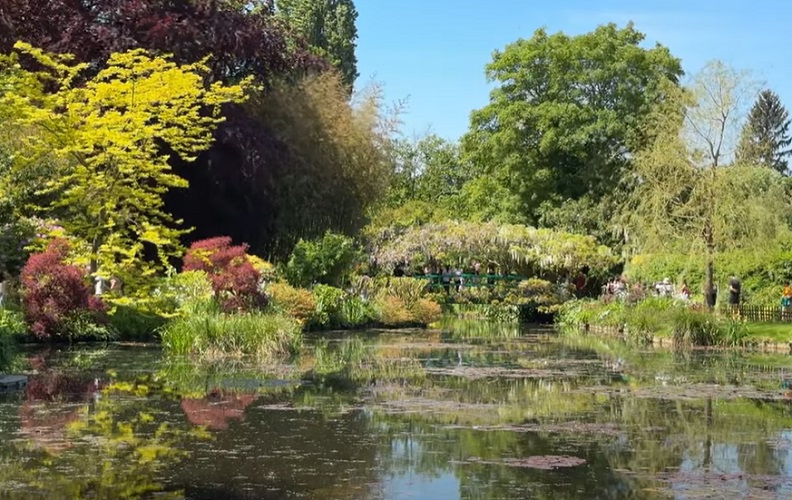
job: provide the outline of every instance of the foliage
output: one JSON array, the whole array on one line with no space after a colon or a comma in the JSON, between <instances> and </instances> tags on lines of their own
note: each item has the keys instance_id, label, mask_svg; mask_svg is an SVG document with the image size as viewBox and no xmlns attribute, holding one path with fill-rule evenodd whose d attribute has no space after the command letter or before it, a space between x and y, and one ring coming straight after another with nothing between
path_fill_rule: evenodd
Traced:
<instances>
[{"instance_id":1,"label":"foliage","mask_svg":"<svg viewBox=\"0 0 792 500\"><path fill-rule=\"evenodd\" d=\"M529 40L521 39L496 52L486 70L488 79L496 84L487 106L472 113L470 132L463 139L463 148L480 173L470 188L477 201L471 209L503 221L537 223L539 207L547 201L554 205L586 196L597 202L618 184L630 158L645 142L639 125L655 103L663 98L662 81L676 81L682 73L680 62L661 45L646 49L640 46L645 36L630 25L620 29L613 23L582 35L570 36L560 33L549 35L541 28ZM604 226L613 222L607 219L600 221Z\"/></svg>"},{"instance_id":2,"label":"foliage","mask_svg":"<svg viewBox=\"0 0 792 500\"><path fill-rule=\"evenodd\" d=\"M778 306L784 280L792 280L792 249L787 241L770 241L756 248L726 250L716 255L714 281L722 293L726 292L728 278L732 275L739 276L742 285L741 302L748 305ZM625 274L630 280L646 283L654 283L668 277L678 284L684 279L694 294L704 289L704 269L705 257L699 254L655 253L634 255L625 267Z\"/></svg>"},{"instance_id":3,"label":"foliage","mask_svg":"<svg viewBox=\"0 0 792 500\"><path fill-rule=\"evenodd\" d=\"M355 24L358 15L353 0L275 0L276 11L296 33L304 39L318 55L326 59L340 71L345 85L351 90L358 76L357 67L357 59L355 55L356 41L358 36Z\"/></svg>"},{"instance_id":4,"label":"foliage","mask_svg":"<svg viewBox=\"0 0 792 500\"><path fill-rule=\"evenodd\" d=\"M403 300L398 297L389 295L384 295L376 299L374 306L377 312L377 316L380 323L386 326L404 326L413 323L414 319Z\"/></svg>"},{"instance_id":5,"label":"foliage","mask_svg":"<svg viewBox=\"0 0 792 500\"><path fill-rule=\"evenodd\" d=\"M332 232L327 232L321 239L306 241L301 239L295 247L288 261L285 271L285 276L291 285L296 286L307 287L317 283L333 286L342 286L347 283L354 265L361 260L360 252L352 239Z\"/></svg>"},{"instance_id":6,"label":"foliage","mask_svg":"<svg viewBox=\"0 0 792 500\"><path fill-rule=\"evenodd\" d=\"M532 278L518 283L517 291L521 297L520 303L529 305L537 308L537 310L544 313L555 312L561 305L572 297L567 286L554 284L548 281L536 278Z\"/></svg>"},{"instance_id":7,"label":"foliage","mask_svg":"<svg viewBox=\"0 0 792 500\"><path fill-rule=\"evenodd\" d=\"M26 218L20 217L11 204L7 202L6 194L0 186L0 198L5 198L0 203L0 273L4 272L16 277L29 256L28 245L35 236L35 227L32 221Z\"/></svg>"},{"instance_id":8,"label":"foliage","mask_svg":"<svg viewBox=\"0 0 792 500\"><path fill-rule=\"evenodd\" d=\"M341 309L345 296L345 292L341 289L325 285L318 285L312 288L312 293L316 307L315 311L314 322L317 326L332 327L339 326Z\"/></svg>"},{"instance_id":9,"label":"foliage","mask_svg":"<svg viewBox=\"0 0 792 500\"><path fill-rule=\"evenodd\" d=\"M745 166L723 166L730 153L743 102L750 93L751 84L743 75L716 62L706 67L689 91L683 91L670 84L666 86L668 99L652 113L647 130L652 139L651 144L637 155L634 174L636 186L626 208L638 249L645 251L657 250L707 255L704 265L706 288L711 291L715 255L728 249L752 247L756 241L770 241L787 232L786 221L790 208L781 174L765 168Z\"/></svg>"},{"instance_id":10,"label":"foliage","mask_svg":"<svg viewBox=\"0 0 792 500\"><path fill-rule=\"evenodd\" d=\"M326 62L310 54L305 43L293 37L269 8L251 8L251 3L221 0L194 0L179 2L163 0L93 0L89 3L66 0L11 0L0 3L0 52L7 53L18 39L50 52L75 54L76 61L89 63L92 70L100 69L111 54L132 49L146 49L158 54L172 54L177 64L193 64L210 56L205 63L211 73L206 80L233 85L251 75L257 84L269 87L275 80L308 71L321 72L330 66ZM191 163L165 152L175 173L189 182L190 189L169 191L165 196L165 211L184 221L184 227L195 227L188 242L228 233L236 241L247 241L256 252L264 255L276 239L274 220L278 212L273 199L275 173L291 167L291 155L300 151L289 151L275 135L277 127L261 122L249 105L232 104L223 107L222 117L226 120L218 127L213 145ZM29 61L22 61L26 68L33 69Z\"/></svg>"},{"instance_id":11,"label":"foliage","mask_svg":"<svg viewBox=\"0 0 792 500\"><path fill-rule=\"evenodd\" d=\"M743 345L747 341L749 330L746 325L727 317L718 315L703 308L666 298L650 298L631 304L620 301L607 302L599 301L571 301L561 306L557 321L565 331L591 327L608 327L634 342L643 343L650 342L655 335L670 337L677 345L714 346L718 345L731 346Z\"/></svg>"},{"instance_id":12,"label":"foliage","mask_svg":"<svg viewBox=\"0 0 792 500\"><path fill-rule=\"evenodd\" d=\"M473 177L473 168L469 161L462 158L458 145L447 141L435 135L427 135L415 141L396 141L393 148L395 159L395 169L393 179L387 193L386 206L396 208L412 201L425 203L435 208L452 209L457 201L459 193L465 183Z\"/></svg>"},{"instance_id":13,"label":"foliage","mask_svg":"<svg viewBox=\"0 0 792 500\"><path fill-rule=\"evenodd\" d=\"M73 315L78 315L81 320L85 320L85 313L94 323L102 320L105 305L92 294L86 282L86 276L80 268L63 263L68 250L68 244L62 240L53 240L44 252L32 255L21 271L22 301L25 318L33 335L40 339L55 338L68 338L76 332L70 331L69 325Z\"/></svg>"},{"instance_id":14,"label":"foliage","mask_svg":"<svg viewBox=\"0 0 792 500\"><path fill-rule=\"evenodd\" d=\"M232 245L230 237L218 237L204 240L193 243L184 257L184 271L202 271L207 274L212 284L216 300L223 310L228 311L259 309L266 306L266 296L260 288L260 274L252 265L247 255L247 245Z\"/></svg>"},{"instance_id":15,"label":"foliage","mask_svg":"<svg viewBox=\"0 0 792 500\"><path fill-rule=\"evenodd\" d=\"M339 312L339 325L345 328L360 328L372 324L376 316L376 312L371 302L365 300L360 297L353 295L346 295L341 305Z\"/></svg>"},{"instance_id":16,"label":"foliage","mask_svg":"<svg viewBox=\"0 0 792 500\"><path fill-rule=\"evenodd\" d=\"M743 128L736 155L738 162L750 165L759 165L769 167L784 175L789 175L787 158L792 152L792 137L789 130L791 121L787 109L781 104L779 96L770 90L763 90L759 95L750 112L746 123Z\"/></svg>"},{"instance_id":17,"label":"foliage","mask_svg":"<svg viewBox=\"0 0 792 500\"><path fill-rule=\"evenodd\" d=\"M411 315L415 322L422 325L429 325L435 323L441 319L442 315L442 311L440 305L436 302L428 298L420 298L413 303L410 309Z\"/></svg>"},{"instance_id":18,"label":"foliage","mask_svg":"<svg viewBox=\"0 0 792 500\"><path fill-rule=\"evenodd\" d=\"M346 91L336 75L328 73L306 77L296 82L278 82L271 91L253 98L248 106L261 123L275 131L283 146L283 155L287 160L286 164L274 173L274 207L275 253L279 256L287 255L299 239L315 239L330 231L352 235L364 225L368 208L381 199L388 185L392 168L389 157L390 139L394 126L383 113L380 93L377 88L364 89L351 104Z\"/></svg>"},{"instance_id":19,"label":"foliage","mask_svg":"<svg viewBox=\"0 0 792 500\"><path fill-rule=\"evenodd\" d=\"M466 263L476 260L483 263L492 262L498 264L503 272L511 270L531 274L535 272L558 273L571 273L586 265L594 274L603 272L614 264L615 260L608 249L597 244L592 237L515 225L498 225L494 223L482 223L448 221L440 223L432 223L414 228L380 246L373 256L380 265L394 266L405 261L415 267L433 262L442 263Z\"/></svg>"},{"instance_id":20,"label":"foliage","mask_svg":"<svg viewBox=\"0 0 792 500\"><path fill-rule=\"evenodd\" d=\"M24 316L21 312L4 307L5 308L0 308L0 338L11 337L17 337L24 336L27 332L27 327ZM0 347L0 354L4 350ZM0 367L2 364L0 361Z\"/></svg>"},{"instance_id":21,"label":"foliage","mask_svg":"<svg viewBox=\"0 0 792 500\"><path fill-rule=\"evenodd\" d=\"M108 326L110 331L120 340L132 340L143 341L152 339L157 331L168 322L166 318L160 315L141 309L131 306L118 305L113 307L108 317Z\"/></svg>"},{"instance_id":22,"label":"foliage","mask_svg":"<svg viewBox=\"0 0 792 500\"><path fill-rule=\"evenodd\" d=\"M268 285L267 289L267 293L270 299L272 307L277 311L285 314L296 319L302 323L308 322L314 315L316 308L314 297L310 291L305 289L293 287L286 283L279 282Z\"/></svg>"},{"instance_id":23,"label":"foliage","mask_svg":"<svg viewBox=\"0 0 792 500\"><path fill-rule=\"evenodd\" d=\"M14 169L23 170L45 158L57 165L55 175L40 181L41 188L52 197L51 203L40 209L58 213L68 233L89 246L92 271L98 270L105 275L120 275L129 286L135 278L147 277L155 270L143 257L144 245L156 247L161 263L178 248L179 231L174 228L175 220L164 210L162 197L169 189L186 187L188 182L173 173L162 147L188 161L212 144L212 131L220 121L219 110L224 103L243 101L243 86L227 87L218 82L207 86L204 82L209 70L204 64L178 65L166 57L152 57L142 50L112 54L99 72L79 87L73 84L89 67L85 64L73 64L72 56L48 54L22 42L15 46L18 52L0 59L3 71L2 85L9 89L0 99L0 111L6 119L4 126L28 131L15 146ZM20 56L34 59L44 70L28 73L19 67Z\"/></svg>"},{"instance_id":24,"label":"foliage","mask_svg":"<svg viewBox=\"0 0 792 500\"><path fill-rule=\"evenodd\" d=\"M170 354L181 355L191 355L204 358L247 355L262 359L277 355L295 352L299 348L301 341L300 325L293 319L283 315L256 312L252 313L219 314L213 313L195 314L173 320L160 330L163 346Z\"/></svg>"}]
</instances>

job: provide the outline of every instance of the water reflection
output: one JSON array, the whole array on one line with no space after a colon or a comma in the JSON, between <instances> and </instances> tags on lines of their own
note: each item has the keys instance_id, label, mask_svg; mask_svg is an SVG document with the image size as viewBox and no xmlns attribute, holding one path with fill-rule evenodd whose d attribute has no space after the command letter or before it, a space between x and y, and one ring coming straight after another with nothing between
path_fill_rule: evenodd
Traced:
<instances>
[{"instance_id":1,"label":"water reflection","mask_svg":"<svg viewBox=\"0 0 792 500\"><path fill-rule=\"evenodd\" d=\"M164 358L156 348L127 348L56 350L25 357L31 376L26 392L0 399L0 490L9 498L139 498L161 493L177 498L725 498L785 498L792 495L792 410L784 376L788 356L639 350L587 337L559 337L550 332L454 321L439 332L377 332L316 338L299 358L263 366L243 362L206 364Z\"/></svg>"}]
</instances>

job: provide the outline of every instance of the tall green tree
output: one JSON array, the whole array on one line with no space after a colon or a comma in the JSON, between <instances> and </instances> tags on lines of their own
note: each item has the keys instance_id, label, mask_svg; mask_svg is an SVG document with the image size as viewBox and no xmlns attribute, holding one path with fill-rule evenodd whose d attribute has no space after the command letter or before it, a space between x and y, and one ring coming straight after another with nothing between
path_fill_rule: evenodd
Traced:
<instances>
[{"instance_id":1,"label":"tall green tree","mask_svg":"<svg viewBox=\"0 0 792 500\"><path fill-rule=\"evenodd\" d=\"M496 52L486 70L487 78L496 84L487 106L473 113L470 131L463 140L464 153L472 160L483 178L474 180L471 190L483 204L477 210L491 215L497 213L500 219L537 224L544 210L587 196L596 203L618 183L633 154L645 145L646 141L639 125L663 96L659 83L666 81L676 82L682 74L680 62L661 44L648 49L641 46L644 36L630 25L622 28L610 23L584 35L549 34L541 28L529 39L521 39ZM489 196L481 192L497 188L497 195Z\"/></svg>"},{"instance_id":2,"label":"tall green tree","mask_svg":"<svg viewBox=\"0 0 792 500\"><path fill-rule=\"evenodd\" d=\"M763 90L759 95L750 112L748 120L743 129L737 155L738 160L745 163L767 166L785 175L789 174L787 157L792 153L792 137L789 130L791 121L787 109L783 106L778 95L770 90Z\"/></svg>"},{"instance_id":3,"label":"tall green tree","mask_svg":"<svg viewBox=\"0 0 792 500\"><path fill-rule=\"evenodd\" d=\"M741 113L754 94L752 84L746 75L715 62L709 64L694 80L689 89L680 89L669 82L662 90L668 96L650 115L646 129L651 142L637 154L633 173L636 185L626 211L630 217L635 246L644 252L669 251L705 256L705 292L712 292L715 255L721 252L737 248L749 249L773 240L788 230L785 220L790 211L782 177L775 171L762 167L729 165L728 161L733 155L743 117Z\"/></svg>"},{"instance_id":4,"label":"tall green tree","mask_svg":"<svg viewBox=\"0 0 792 500\"><path fill-rule=\"evenodd\" d=\"M327 59L341 72L345 85L351 90L358 75L355 51L358 35L356 25L358 13L352 0L277 0L275 4L276 11L296 33L303 37L315 50L317 54Z\"/></svg>"}]
</instances>

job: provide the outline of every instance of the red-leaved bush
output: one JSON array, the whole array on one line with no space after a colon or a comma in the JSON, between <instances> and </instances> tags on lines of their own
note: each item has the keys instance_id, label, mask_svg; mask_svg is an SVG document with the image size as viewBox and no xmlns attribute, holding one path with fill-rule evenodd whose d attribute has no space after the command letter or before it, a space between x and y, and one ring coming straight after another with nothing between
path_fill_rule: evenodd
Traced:
<instances>
[{"instance_id":1,"label":"red-leaved bush","mask_svg":"<svg viewBox=\"0 0 792 500\"><path fill-rule=\"evenodd\" d=\"M68 250L68 243L64 240L53 240L44 252L31 255L21 271L22 299L24 315L32 333L38 338L43 339L68 335L67 324L70 317L77 314L88 313L98 321L102 319L104 305L97 297L93 296L87 283L85 274L79 267L66 264L64 260Z\"/></svg>"},{"instance_id":2,"label":"red-leaved bush","mask_svg":"<svg viewBox=\"0 0 792 500\"><path fill-rule=\"evenodd\" d=\"M216 237L195 242L189 248L183 259L183 271L204 271L209 277L218 303L224 311L248 310L266 307L267 299L265 295L259 288L260 274L248 260L247 245L232 245L231 237Z\"/></svg>"}]
</instances>

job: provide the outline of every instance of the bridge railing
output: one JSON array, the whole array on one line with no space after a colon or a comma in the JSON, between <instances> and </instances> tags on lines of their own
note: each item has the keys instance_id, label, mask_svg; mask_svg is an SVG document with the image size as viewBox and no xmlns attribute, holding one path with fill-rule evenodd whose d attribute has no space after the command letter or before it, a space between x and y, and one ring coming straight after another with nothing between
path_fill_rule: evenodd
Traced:
<instances>
[{"instance_id":1,"label":"bridge railing","mask_svg":"<svg viewBox=\"0 0 792 500\"><path fill-rule=\"evenodd\" d=\"M481 274L464 274L438 274L414 275L413 278L427 280L429 288L436 289L442 289L446 287L450 289L459 288L486 287L492 287L500 283L516 286L517 283L527 278L517 275Z\"/></svg>"}]
</instances>

